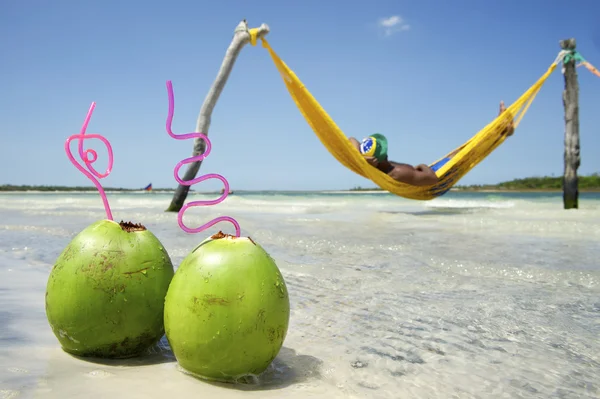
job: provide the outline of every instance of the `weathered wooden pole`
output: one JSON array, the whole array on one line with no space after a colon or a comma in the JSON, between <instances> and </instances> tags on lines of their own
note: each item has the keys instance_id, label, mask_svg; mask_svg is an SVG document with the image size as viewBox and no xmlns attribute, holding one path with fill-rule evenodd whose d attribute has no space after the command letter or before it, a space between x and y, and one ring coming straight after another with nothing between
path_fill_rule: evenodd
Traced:
<instances>
[{"instance_id":1,"label":"weathered wooden pole","mask_svg":"<svg viewBox=\"0 0 600 399\"><path fill-rule=\"evenodd\" d=\"M576 58L571 56L567 58L564 64L564 74L565 88L563 92L563 101L565 116L565 138L563 188L563 203L564 209L578 209L578 180L577 171L580 164L579 116L579 88L576 67ZM565 40L561 40L560 45L562 49L574 54L576 47L576 42L574 38Z\"/></svg>"},{"instance_id":2,"label":"weathered wooden pole","mask_svg":"<svg viewBox=\"0 0 600 399\"><path fill-rule=\"evenodd\" d=\"M200 132L208 136L211 120L211 114L224 87L237 58L240 52L245 45L250 42L250 36L246 20L242 20L236 27L232 41L227 50L224 58L215 80L208 93L200 110L195 132ZM191 187L179 184L176 190L170 205L166 211L178 212L183 206ZM194 179L199 171L201 165L201 161L195 162L189 164L181 180L188 181ZM204 152L205 148L205 142L199 138L194 141L192 156L196 156ZM258 29L257 37L261 37L269 33L269 28L266 24L262 24Z\"/></svg>"}]
</instances>

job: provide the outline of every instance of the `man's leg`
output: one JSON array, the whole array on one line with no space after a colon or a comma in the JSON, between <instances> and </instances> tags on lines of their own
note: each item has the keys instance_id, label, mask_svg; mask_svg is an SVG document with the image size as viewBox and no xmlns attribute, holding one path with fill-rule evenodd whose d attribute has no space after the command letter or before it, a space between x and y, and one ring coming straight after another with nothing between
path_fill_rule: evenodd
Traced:
<instances>
[{"instance_id":1,"label":"man's leg","mask_svg":"<svg viewBox=\"0 0 600 399\"><path fill-rule=\"evenodd\" d=\"M501 134L504 135L511 136L514 132L515 128L514 127L514 119L511 119L511 120ZM503 101L502 100L500 103L499 115L500 115L507 110Z\"/></svg>"}]
</instances>

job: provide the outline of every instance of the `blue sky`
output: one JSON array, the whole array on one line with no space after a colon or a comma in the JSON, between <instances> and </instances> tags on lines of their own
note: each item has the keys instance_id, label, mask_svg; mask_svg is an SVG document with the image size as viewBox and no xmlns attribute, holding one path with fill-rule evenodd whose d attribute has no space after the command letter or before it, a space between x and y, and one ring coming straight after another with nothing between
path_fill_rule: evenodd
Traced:
<instances>
[{"instance_id":1,"label":"blue sky","mask_svg":"<svg viewBox=\"0 0 600 399\"><path fill-rule=\"evenodd\" d=\"M98 103L87 133L100 133L112 142L115 158L112 174L101 182L105 186L142 187L151 181L155 187L176 187L172 169L178 161L190 155L192 142L170 139L164 128L167 111L166 80L173 80L176 104L174 127L175 133L193 132L200 107L214 79L238 21L246 17L251 27L266 23L270 26L269 42L306 85L347 135L362 137L378 131L389 137L391 160L416 164L432 162L473 135L496 115L499 101L512 102L544 73L559 51L558 40L575 36L581 55L600 67L600 2L593 0L574 0L571 11L560 1L360 1L169 1L5 0L0 3L0 77L3 89L0 98L0 184L92 185L68 160L63 150L65 138L78 132L92 100ZM214 150L201 167L201 173L219 173L227 177L233 189L342 189L373 184L341 166L322 146L293 103L265 48L248 46L243 49L213 114L210 132ZM490 183L534 175L562 175L564 129L562 99L563 78L559 70L547 82L514 136L463 179L460 184ZM582 174L600 171L600 79L579 68ZM201 191L220 188L219 182L206 182L194 187ZM105 167L107 157L101 151L97 169Z\"/></svg>"}]
</instances>

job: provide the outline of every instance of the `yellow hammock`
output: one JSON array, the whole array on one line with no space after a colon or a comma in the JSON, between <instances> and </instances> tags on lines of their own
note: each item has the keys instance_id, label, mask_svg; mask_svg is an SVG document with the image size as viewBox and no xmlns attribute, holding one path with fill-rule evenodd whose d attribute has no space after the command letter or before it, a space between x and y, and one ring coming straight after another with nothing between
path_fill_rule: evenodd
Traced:
<instances>
[{"instance_id":1,"label":"yellow hammock","mask_svg":"<svg viewBox=\"0 0 600 399\"><path fill-rule=\"evenodd\" d=\"M399 182L368 164L361 154L353 147L343 132L330 117L291 69L276 54L265 39L261 38L263 47L267 48L291 95L297 106L324 146L341 164L358 174L371 180L381 188L402 197L417 200L431 200L445 193L476 165L486 157L507 138L503 133L515 115L514 126L516 128L544 83L558 65L558 59L553 63L540 79L507 109L465 143L429 166L433 166L438 162L443 162L450 156L452 157L436 171L439 180L435 185L417 186ZM250 29L251 45L256 45L257 29Z\"/></svg>"}]
</instances>

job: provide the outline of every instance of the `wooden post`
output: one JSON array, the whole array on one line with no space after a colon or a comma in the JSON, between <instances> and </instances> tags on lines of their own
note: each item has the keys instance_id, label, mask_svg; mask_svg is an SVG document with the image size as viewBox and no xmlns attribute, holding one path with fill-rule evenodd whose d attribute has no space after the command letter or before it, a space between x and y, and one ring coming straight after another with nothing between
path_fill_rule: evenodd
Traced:
<instances>
[{"instance_id":1,"label":"wooden post","mask_svg":"<svg viewBox=\"0 0 600 399\"><path fill-rule=\"evenodd\" d=\"M565 88L563 92L563 102L565 113L565 138L563 188L563 203L564 209L578 209L578 181L577 170L580 165L579 117L579 105L578 101L579 93L579 88L575 60L572 58L564 64L564 74ZM575 51L576 47L576 42L574 38L560 41L560 45L563 50L570 51Z\"/></svg>"},{"instance_id":2,"label":"wooden post","mask_svg":"<svg viewBox=\"0 0 600 399\"><path fill-rule=\"evenodd\" d=\"M246 20L242 20L236 27L232 41L227 50L224 58L215 80L208 93L201 108L198 119L195 132L200 132L208 136L212 112L223 89L238 56L243 47L250 42L250 37ZM176 190L170 205L166 211L178 212L183 206L190 188L191 187L179 184ZM201 165L201 161L195 162L189 164L181 180L188 181L194 179L199 171ZM192 156L196 156L203 153L205 149L205 142L199 138L194 141ZM262 24L258 29L257 37L261 37L269 33L269 28L266 24Z\"/></svg>"}]
</instances>

